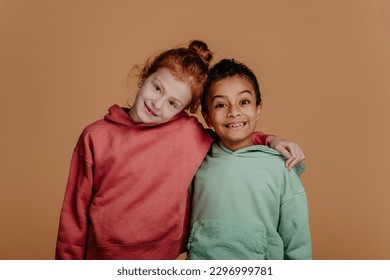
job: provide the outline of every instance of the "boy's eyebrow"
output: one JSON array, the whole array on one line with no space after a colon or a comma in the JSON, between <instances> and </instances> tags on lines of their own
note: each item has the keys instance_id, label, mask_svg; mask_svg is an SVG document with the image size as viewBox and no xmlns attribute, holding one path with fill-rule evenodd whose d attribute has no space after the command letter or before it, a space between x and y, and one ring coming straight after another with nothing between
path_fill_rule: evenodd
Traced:
<instances>
[{"instance_id":1,"label":"boy's eyebrow","mask_svg":"<svg viewBox=\"0 0 390 280\"><path fill-rule=\"evenodd\" d=\"M212 97L211 101L212 101L216 98L225 98L228 96L224 95L216 95ZM252 95L252 92L249 90L244 90L239 92L236 94L241 94L248 93Z\"/></svg>"}]
</instances>

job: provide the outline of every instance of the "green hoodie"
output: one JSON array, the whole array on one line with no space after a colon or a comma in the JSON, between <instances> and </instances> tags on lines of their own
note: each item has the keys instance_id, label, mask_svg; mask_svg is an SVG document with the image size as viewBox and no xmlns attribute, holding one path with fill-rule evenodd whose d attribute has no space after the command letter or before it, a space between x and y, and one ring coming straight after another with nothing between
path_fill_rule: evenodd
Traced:
<instances>
[{"instance_id":1,"label":"green hoodie","mask_svg":"<svg viewBox=\"0 0 390 280\"><path fill-rule=\"evenodd\" d=\"M311 243L306 194L299 178L304 169L303 163L289 171L284 165L285 160L278 152L265 146L254 145L233 152L219 143L214 143L210 151L197 172L190 189L193 201L192 223L190 237L187 246L188 252L187 259L311 259Z\"/></svg>"}]
</instances>

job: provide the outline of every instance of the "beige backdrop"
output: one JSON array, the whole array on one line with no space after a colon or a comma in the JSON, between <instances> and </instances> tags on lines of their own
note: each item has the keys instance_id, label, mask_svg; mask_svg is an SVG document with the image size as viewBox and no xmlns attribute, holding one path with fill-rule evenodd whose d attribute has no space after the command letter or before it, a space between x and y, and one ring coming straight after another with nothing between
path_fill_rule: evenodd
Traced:
<instances>
[{"instance_id":1,"label":"beige backdrop","mask_svg":"<svg viewBox=\"0 0 390 280\"><path fill-rule=\"evenodd\" d=\"M58 222L72 150L82 128L103 116L112 103L124 105L135 89L126 84L126 75L134 64L143 62L150 55L195 38L205 40L216 53L215 60L232 56L252 67L259 77L264 101L260 130L276 134L299 143L307 155L307 170L302 179L308 193L314 255L314 259L390 259L390 226L389 222L390 170L388 107L390 103L390 2L377 0L344 0L212 1L208 0L188 1L175 0L155 1L108 0L98 1L0 0L0 90L1 96L0 259L53 259Z\"/></svg>"}]
</instances>

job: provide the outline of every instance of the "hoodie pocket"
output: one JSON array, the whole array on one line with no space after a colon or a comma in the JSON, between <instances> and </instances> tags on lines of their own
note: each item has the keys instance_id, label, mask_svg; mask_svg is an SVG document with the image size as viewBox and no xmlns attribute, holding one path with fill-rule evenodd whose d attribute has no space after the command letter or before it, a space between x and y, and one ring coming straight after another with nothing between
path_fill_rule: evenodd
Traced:
<instances>
[{"instance_id":1,"label":"hoodie pocket","mask_svg":"<svg viewBox=\"0 0 390 280\"><path fill-rule=\"evenodd\" d=\"M266 228L260 224L247 224L227 221L213 220L196 220L193 225L187 246L188 252L187 259L198 260L208 260L212 259L223 260L231 259L235 260L244 259L268 259L268 254L266 248Z\"/></svg>"}]
</instances>

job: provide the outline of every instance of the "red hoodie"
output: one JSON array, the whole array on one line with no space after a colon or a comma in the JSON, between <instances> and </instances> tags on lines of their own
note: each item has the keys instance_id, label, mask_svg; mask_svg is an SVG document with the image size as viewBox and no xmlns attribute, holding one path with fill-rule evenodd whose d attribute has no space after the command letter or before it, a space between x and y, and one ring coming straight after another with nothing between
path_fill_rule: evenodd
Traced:
<instances>
[{"instance_id":1,"label":"red hoodie","mask_svg":"<svg viewBox=\"0 0 390 280\"><path fill-rule=\"evenodd\" d=\"M188 186L210 147L212 140L195 117L191 117L184 112L177 115L170 121L161 125L135 124L128 114L127 110L113 104L105 118L87 126L82 133L74 150L60 221L56 251L56 259L175 259L180 254L187 239L189 212ZM266 135L260 134L256 141L265 142Z\"/></svg>"}]
</instances>

